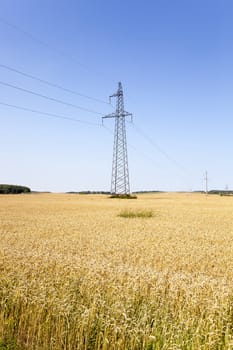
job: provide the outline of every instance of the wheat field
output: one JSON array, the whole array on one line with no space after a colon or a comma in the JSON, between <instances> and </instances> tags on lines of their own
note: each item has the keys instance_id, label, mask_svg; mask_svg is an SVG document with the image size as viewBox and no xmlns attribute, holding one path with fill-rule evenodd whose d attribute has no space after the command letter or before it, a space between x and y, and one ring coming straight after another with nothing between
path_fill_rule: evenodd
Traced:
<instances>
[{"instance_id":1,"label":"wheat field","mask_svg":"<svg viewBox=\"0 0 233 350\"><path fill-rule=\"evenodd\" d=\"M212 195L163 193L165 194L144 194L133 200L111 199L101 195L39 194L0 196L0 271L1 275L0 292L0 349L58 350L63 349L95 350L154 349L233 349L233 198ZM147 217L120 217L120 212L129 210L134 213L141 210L153 213Z\"/></svg>"}]
</instances>

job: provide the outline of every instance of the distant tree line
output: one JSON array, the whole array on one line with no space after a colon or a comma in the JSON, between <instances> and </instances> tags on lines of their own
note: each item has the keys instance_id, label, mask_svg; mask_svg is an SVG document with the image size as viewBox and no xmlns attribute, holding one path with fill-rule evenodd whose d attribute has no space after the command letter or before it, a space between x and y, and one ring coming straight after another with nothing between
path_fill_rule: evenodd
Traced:
<instances>
[{"instance_id":1,"label":"distant tree line","mask_svg":"<svg viewBox=\"0 0 233 350\"><path fill-rule=\"evenodd\" d=\"M131 193L139 194L150 193L148 194L153 193L151 194L156 193L164 193L164 191L154 190L139 190L141 191L136 191Z\"/></svg>"},{"instance_id":2,"label":"distant tree line","mask_svg":"<svg viewBox=\"0 0 233 350\"><path fill-rule=\"evenodd\" d=\"M80 192L73 191L69 191L71 192L67 192L67 194L104 194L109 195L110 193L111 192L105 191L78 191Z\"/></svg>"},{"instance_id":3,"label":"distant tree line","mask_svg":"<svg viewBox=\"0 0 233 350\"><path fill-rule=\"evenodd\" d=\"M12 194L27 193L31 192L30 188L24 186L14 185L4 184L0 184L0 194Z\"/></svg>"},{"instance_id":4,"label":"distant tree line","mask_svg":"<svg viewBox=\"0 0 233 350\"><path fill-rule=\"evenodd\" d=\"M208 194L218 195L223 196L232 196L233 194L233 190L211 190L207 192L209 193ZM206 194L206 192L204 191L193 191L193 193L201 193Z\"/></svg>"},{"instance_id":5,"label":"distant tree line","mask_svg":"<svg viewBox=\"0 0 233 350\"><path fill-rule=\"evenodd\" d=\"M212 190L207 193L212 194L218 194L222 196L231 196L233 195L233 191L231 190Z\"/></svg>"},{"instance_id":6,"label":"distant tree line","mask_svg":"<svg viewBox=\"0 0 233 350\"><path fill-rule=\"evenodd\" d=\"M88 190L86 191L70 191L65 193L70 194L98 194L111 195L113 194L109 191L92 191ZM147 190L145 191L138 191L132 192L132 194L136 194L151 193L162 193L165 191L151 190ZM127 195L123 195L123 197L127 197ZM119 198L119 195L115 195L118 196ZM113 196L115 196L114 193Z\"/></svg>"}]
</instances>

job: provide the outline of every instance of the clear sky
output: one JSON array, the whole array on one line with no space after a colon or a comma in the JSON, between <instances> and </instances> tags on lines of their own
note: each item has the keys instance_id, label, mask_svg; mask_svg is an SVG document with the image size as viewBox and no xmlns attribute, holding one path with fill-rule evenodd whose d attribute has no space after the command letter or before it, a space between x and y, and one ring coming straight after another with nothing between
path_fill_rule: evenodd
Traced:
<instances>
[{"instance_id":1,"label":"clear sky","mask_svg":"<svg viewBox=\"0 0 233 350\"><path fill-rule=\"evenodd\" d=\"M127 123L127 133L131 190L193 190L204 189L204 172L208 170L210 188L233 189L232 135L233 127L233 2L229 0L146 0L142 1L128 0L1 0L0 19L0 102L95 123L101 124L101 116L113 112L109 105L63 91L23 76L1 66L4 65L84 94L108 102L108 96L116 91L118 81L122 81L125 97L125 109L135 115L134 124ZM12 108L0 104L1 135L0 140L0 183L9 183L27 185L33 189L53 191L110 190L114 122L105 119L105 126L84 124L69 120L54 118ZM7 83L99 112L98 114L67 106L1 84Z\"/></svg>"}]
</instances>

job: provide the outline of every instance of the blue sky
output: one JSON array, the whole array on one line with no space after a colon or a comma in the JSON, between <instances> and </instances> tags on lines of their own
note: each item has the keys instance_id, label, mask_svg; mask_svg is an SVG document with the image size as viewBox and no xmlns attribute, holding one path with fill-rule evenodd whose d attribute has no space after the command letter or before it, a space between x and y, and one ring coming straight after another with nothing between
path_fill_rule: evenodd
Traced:
<instances>
[{"instance_id":1,"label":"blue sky","mask_svg":"<svg viewBox=\"0 0 233 350\"><path fill-rule=\"evenodd\" d=\"M6 0L1 2L0 27L0 63L98 99L108 101L108 96L116 91L118 81L122 81L125 97L125 109L135 115L134 124L127 123L130 181L132 190L191 190L204 189L204 171L208 170L210 188L233 188L232 140L233 84L233 1L215 0L171 0L149 1L65 0ZM0 182L27 185L36 190L62 191L79 190L110 190L114 123L110 120L104 121L109 131L102 127L42 116L0 105L1 136L0 141L0 155L1 167ZM101 115L87 112L46 100L0 84L0 102L6 103L101 124ZM27 89L96 111L104 115L113 111L110 106L53 88L0 67L0 81Z\"/></svg>"}]
</instances>

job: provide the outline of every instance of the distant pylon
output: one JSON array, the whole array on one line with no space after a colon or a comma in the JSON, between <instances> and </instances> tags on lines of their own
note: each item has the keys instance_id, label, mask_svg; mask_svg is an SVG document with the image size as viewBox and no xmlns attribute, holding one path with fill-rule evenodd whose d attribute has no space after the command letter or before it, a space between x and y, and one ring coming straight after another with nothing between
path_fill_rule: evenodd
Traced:
<instances>
[{"instance_id":1,"label":"distant pylon","mask_svg":"<svg viewBox=\"0 0 233 350\"><path fill-rule=\"evenodd\" d=\"M208 194L208 173L206 170L205 175L205 193Z\"/></svg>"},{"instance_id":2,"label":"distant pylon","mask_svg":"<svg viewBox=\"0 0 233 350\"><path fill-rule=\"evenodd\" d=\"M116 93L110 96L110 102L112 97L116 97L116 112L108 115L102 118L115 118L115 131L114 138L113 157L112 168L111 191L112 194L130 194L129 175L128 164L127 145L126 136L125 117L130 115L132 120L132 114L125 111L124 108L124 102L123 91L121 81L118 84L118 89Z\"/></svg>"}]
</instances>

